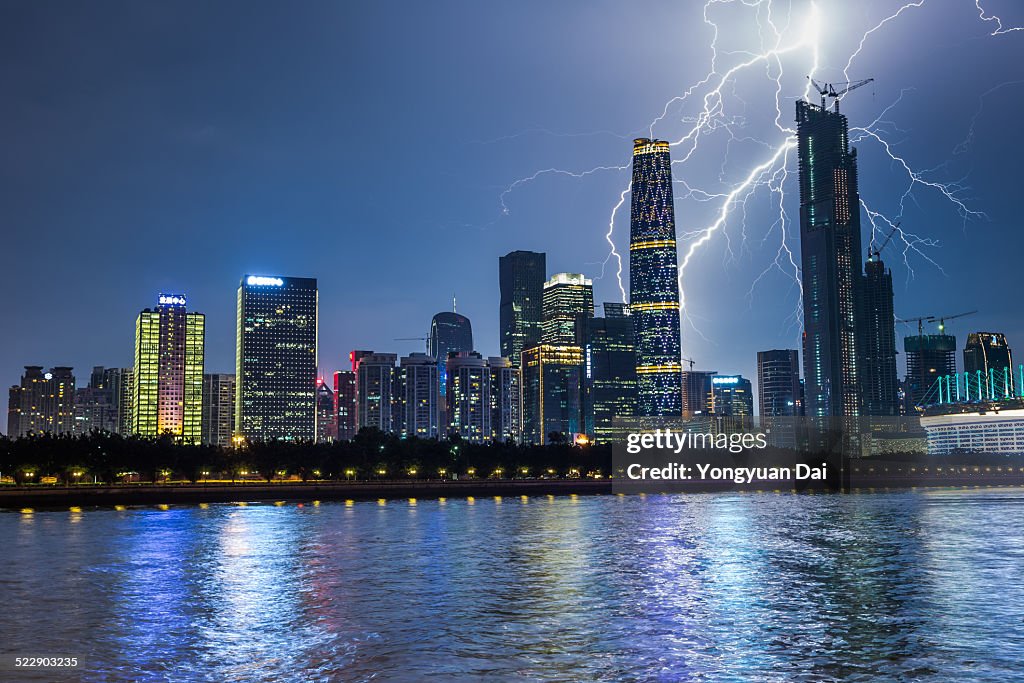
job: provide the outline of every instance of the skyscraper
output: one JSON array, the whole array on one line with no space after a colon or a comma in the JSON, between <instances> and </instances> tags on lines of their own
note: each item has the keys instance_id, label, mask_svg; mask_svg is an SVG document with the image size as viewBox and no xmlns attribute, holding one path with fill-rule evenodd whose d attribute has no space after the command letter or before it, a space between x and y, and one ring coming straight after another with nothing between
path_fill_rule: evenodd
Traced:
<instances>
[{"instance_id":1,"label":"skyscraper","mask_svg":"<svg viewBox=\"0 0 1024 683\"><path fill-rule=\"evenodd\" d=\"M804 376L806 384L806 415L811 416L858 416L859 396L856 336L858 309L856 301L860 269L861 240L856 150L849 149L847 118L840 113L806 101L797 101L796 106L800 195L801 255L804 321Z\"/></svg>"},{"instance_id":2,"label":"skyscraper","mask_svg":"<svg viewBox=\"0 0 1024 683\"><path fill-rule=\"evenodd\" d=\"M569 441L576 434L585 433L583 392L584 388L584 366L582 349L574 346L561 347L542 345L523 350L522 378L523 388L523 420L524 442L544 445L554 439Z\"/></svg>"},{"instance_id":3,"label":"skyscraper","mask_svg":"<svg viewBox=\"0 0 1024 683\"><path fill-rule=\"evenodd\" d=\"M428 354L435 359L438 366L440 387L440 392L443 397L446 392L446 383L445 374L448 355L453 352L468 352L473 350L473 338L471 322L467 317L453 311L437 313L432 319L430 334L428 340Z\"/></svg>"},{"instance_id":4,"label":"skyscraper","mask_svg":"<svg viewBox=\"0 0 1024 683\"><path fill-rule=\"evenodd\" d=\"M168 434L188 443L200 443L202 436L202 401L205 331L205 318L203 314L186 312L186 297L181 294L160 294L156 308L142 310L136 321L132 433L145 437L155 437Z\"/></svg>"},{"instance_id":5,"label":"skyscraper","mask_svg":"<svg viewBox=\"0 0 1024 683\"><path fill-rule=\"evenodd\" d=\"M33 433L72 434L75 428L75 379L71 367L57 366L44 373L43 366L26 366L19 385L10 387L8 414L8 437L17 438Z\"/></svg>"},{"instance_id":6,"label":"skyscraper","mask_svg":"<svg viewBox=\"0 0 1024 683\"><path fill-rule=\"evenodd\" d=\"M447 423L448 433L458 433L464 440L474 443L489 442L492 438L491 370L489 362L476 352L460 352L449 355L447 363Z\"/></svg>"},{"instance_id":7,"label":"skyscraper","mask_svg":"<svg viewBox=\"0 0 1024 683\"><path fill-rule=\"evenodd\" d=\"M758 394L758 411L761 418L780 417L790 417L799 415L800 375L798 351L794 349L781 349L757 352Z\"/></svg>"},{"instance_id":8,"label":"skyscraper","mask_svg":"<svg viewBox=\"0 0 1024 683\"><path fill-rule=\"evenodd\" d=\"M235 374L213 373L203 375L202 443L224 447L231 446L234 430L236 391L237 391Z\"/></svg>"},{"instance_id":9,"label":"skyscraper","mask_svg":"<svg viewBox=\"0 0 1024 683\"><path fill-rule=\"evenodd\" d=\"M422 438L438 438L441 434L440 386L439 381L440 372L434 356L421 353L413 353L400 359L399 377L396 407L400 414L400 424L394 429L404 437L411 436Z\"/></svg>"},{"instance_id":10,"label":"skyscraper","mask_svg":"<svg viewBox=\"0 0 1024 683\"><path fill-rule=\"evenodd\" d=\"M245 275L238 288L236 367L236 432L251 441L286 440L314 440L316 435L316 408L318 291L316 278Z\"/></svg>"},{"instance_id":11,"label":"skyscraper","mask_svg":"<svg viewBox=\"0 0 1024 683\"><path fill-rule=\"evenodd\" d=\"M586 319L584 326L585 396L586 420L589 424L588 432L592 432L597 443L608 442L620 435L614 424L616 419L633 417L636 413L637 376L636 371L635 337L632 318L624 304L604 303L603 308L604 316Z\"/></svg>"},{"instance_id":12,"label":"skyscraper","mask_svg":"<svg viewBox=\"0 0 1024 683\"><path fill-rule=\"evenodd\" d=\"M1004 334L995 332L976 332L969 334L963 353L964 363L964 370L972 387L977 386L977 377L981 377L983 382L981 395L988 395L993 398L1013 396L1015 384L1011 350ZM971 394L978 395L976 391Z\"/></svg>"},{"instance_id":13,"label":"skyscraper","mask_svg":"<svg viewBox=\"0 0 1024 683\"><path fill-rule=\"evenodd\" d=\"M904 338L904 346L907 358L907 374L905 387L909 394L908 398L912 406L930 405L939 402L938 379L956 373L956 337L942 333L936 334L909 336Z\"/></svg>"},{"instance_id":14,"label":"skyscraper","mask_svg":"<svg viewBox=\"0 0 1024 683\"><path fill-rule=\"evenodd\" d=\"M560 273L551 277L544 285L542 300L542 326L541 343L549 345L562 346L582 345L577 333L580 324L594 315L594 306L592 281L581 274L567 273Z\"/></svg>"},{"instance_id":15,"label":"skyscraper","mask_svg":"<svg viewBox=\"0 0 1024 683\"><path fill-rule=\"evenodd\" d=\"M500 308L499 313L501 355L509 358L514 367L519 367L523 349L537 345L541 341L543 288L546 277L546 254L527 251L513 251L499 259Z\"/></svg>"},{"instance_id":16,"label":"skyscraper","mask_svg":"<svg viewBox=\"0 0 1024 683\"><path fill-rule=\"evenodd\" d=\"M634 141L631 208L630 261L630 304L635 332L636 369L638 384L637 413L641 416L680 416L682 412L680 307L670 151L667 141L639 138Z\"/></svg>"},{"instance_id":17,"label":"skyscraper","mask_svg":"<svg viewBox=\"0 0 1024 683\"><path fill-rule=\"evenodd\" d=\"M750 380L738 375L716 375L711 378L712 390L712 402L711 411L714 415L737 417L749 417L754 415L752 386Z\"/></svg>"},{"instance_id":18,"label":"skyscraper","mask_svg":"<svg viewBox=\"0 0 1024 683\"><path fill-rule=\"evenodd\" d=\"M401 416L393 414L395 379L395 365L398 359L397 354L368 352L356 352L355 363L357 404L356 415L358 428L376 428L386 433L400 428Z\"/></svg>"},{"instance_id":19,"label":"skyscraper","mask_svg":"<svg viewBox=\"0 0 1024 683\"><path fill-rule=\"evenodd\" d=\"M492 357L487 360L490 367L491 386L490 391L492 441L520 443L522 437L522 397L521 372L519 368L513 367L509 359L502 357Z\"/></svg>"},{"instance_id":20,"label":"skyscraper","mask_svg":"<svg viewBox=\"0 0 1024 683\"><path fill-rule=\"evenodd\" d=\"M79 435L88 434L94 430L103 432L114 433L119 432L116 398L112 388L106 383L111 374L102 366L94 366L91 373L88 386L77 388L75 392L74 409L74 432Z\"/></svg>"},{"instance_id":21,"label":"skyscraper","mask_svg":"<svg viewBox=\"0 0 1024 683\"><path fill-rule=\"evenodd\" d=\"M870 253L861 282L859 297L860 310L858 328L859 377L861 400L861 414L869 416L899 416L898 394L899 390L896 362L896 350L892 276L877 252Z\"/></svg>"},{"instance_id":22,"label":"skyscraper","mask_svg":"<svg viewBox=\"0 0 1024 683\"><path fill-rule=\"evenodd\" d=\"M334 387L336 418L338 432L337 439L347 441L354 437L358 430L356 419L357 410L356 406L357 402L356 377L354 370L350 371L338 371L334 373Z\"/></svg>"},{"instance_id":23,"label":"skyscraper","mask_svg":"<svg viewBox=\"0 0 1024 683\"><path fill-rule=\"evenodd\" d=\"M337 418L334 393L322 377L318 377L316 381L316 443L332 443L337 437Z\"/></svg>"},{"instance_id":24,"label":"skyscraper","mask_svg":"<svg viewBox=\"0 0 1024 683\"><path fill-rule=\"evenodd\" d=\"M712 377L716 375L717 371L690 370L682 371L683 412L687 415L696 415L705 414L711 411L712 397Z\"/></svg>"}]
</instances>

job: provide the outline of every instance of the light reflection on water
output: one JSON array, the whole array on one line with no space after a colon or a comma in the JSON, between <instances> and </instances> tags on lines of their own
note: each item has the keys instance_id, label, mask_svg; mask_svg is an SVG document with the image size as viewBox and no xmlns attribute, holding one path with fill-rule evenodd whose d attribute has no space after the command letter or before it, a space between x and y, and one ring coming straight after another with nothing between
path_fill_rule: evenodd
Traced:
<instances>
[{"instance_id":1,"label":"light reflection on water","mask_svg":"<svg viewBox=\"0 0 1024 683\"><path fill-rule=\"evenodd\" d=\"M451 679L493 677L545 680L855 681L890 680L1013 680L1024 660L1024 492L979 490L836 496L742 495L417 500L293 506L254 505L72 513L0 514L0 535L8 562L0 577L0 651L24 654L78 655L82 680L414 680L433 675Z\"/></svg>"}]
</instances>

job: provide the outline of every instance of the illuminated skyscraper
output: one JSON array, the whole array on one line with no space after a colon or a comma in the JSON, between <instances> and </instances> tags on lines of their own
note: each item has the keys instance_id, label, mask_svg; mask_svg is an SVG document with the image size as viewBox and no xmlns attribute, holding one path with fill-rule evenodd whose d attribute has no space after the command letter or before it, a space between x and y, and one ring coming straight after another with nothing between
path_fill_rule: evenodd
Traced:
<instances>
[{"instance_id":1,"label":"illuminated skyscraper","mask_svg":"<svg viewBox=\"0 0 1024 683\"><path fill-rule=\"evenodd\" d=\"M573 346L561 347L542 345L523 350L522 380L523 386L523 418L524 442L544 445L554 438L568 442L577 434L585 433L584 408L584 365L582 348Z\"/></svg>"},{"instance_id":2,"label":"illuminated skyscraper","mask_svg":"<svg viewBox=\"0 0 1024 683\"><path fill-rule=\"evenodd\" d=\"M441 435L440 421L441 417L440 404L439 369L435 357L422 353L414 353L401 358L398 373L398 388L396 399L396 410L399 414L395 431L400 433L403 437L436 438Z\"/></svg>"},{"instance_id":3,"label":"illuminated skyscraper","mask_svg":"<svg viewBox=\"0 0 1024 683\"><path fill-rule=\"evenodd\" d=\"M203 443L225 447L231 446L234 433L235 405L237 388L234 374L214 373L203 375L203 402L202 439Z\"/></svg>"},{"instance_id":4,"label":"illuminated skyscraper","mask_svg":"<svg viewBox=\"0 0 1024 683\"><path fill-rule=\"evenodd\" d=\"M398 431L401 427L401 414L394 411L394 395L397 354L356 351L355 356L355 366L357 393L357 407L356 414L358 428L375 428L385 432Z\"/></svg>"},{"instance_id":5,"label":"illuminated skyscraper","mask_svg":"<svg viewBox=\"0 0 1024 683\"><path fill-rule=\"evenodd\" d=\"M992 332L976 332L968 334L967 341L963 352L964 368L974 396L988 396L998 398L1013 396L1016 383L1014 376L1011 350L1004 334ZM981 380L981 393L977 389L979 376Z\"/></svg>"},{"instance_id":6,"label":"illuminated skyscraper","mask_svg":"<svg viewBox=\"0 0 1024 683\"><path fill-rule=\"evenodd\" d=\"M243 277L238 290L236 368L237 392L235 430L250 441L287 440L314 440L316 435L316 407L318 290L316 279L248 275Z\"/></svg>"},{"instance_id":7,"label":"illuminated skyscraper","mask_svg":"<svg viewBox=\"0 0 1024 683\"><path fill-rule=\"evenodd\" d=\"M794 349L777 349L757 352L758 394L758 406L759 414L762 418L779 417L791 417L800 415L800 375L798 351Z\"/></svg>"},{"instance_id":8,"label":"illuminated skyscraper","mask_svg":"<svg viewBox=\"0 0 1024 683\"><path fill-rule=\"evenodd\" d=\"M671 165L669 142L640 138L634 141L631 208L630 261L630 303L635 333L636 368L638 385L637 415L642 416L680 416L682 412L680 306Z\"/></svg>"},{"instance_id":9,"label":"illuminated skyscraper","mask_svg":"<svg viewBox=\"0 0 1024 683\"><path fill-rule=\"evenodd\" d=\"M796 102L799 168L801 245L804 323L804 376L806 384L806 414L813 417L858 415L860 405L857 354L857 290L860 277L861 239L856 151L849 148L847 118L838 112L803 100Z\"/></svg>"},{"instance_id":10,"label":"illuminated skyscraper","mask_svg":"<svg viewBox=\"0 0 1024 683\"><path fill-rule=\"evenodd\" d=\"M609 442L621 435L615 425L616 419L635 417L637 382L633 320L624 304L604 303L604 316L588 318L585 322L584 346L587 432L593 434L596 442Z\"/></svg>"},{"instance_id":11,"label":"illuminated skyscraper","mask_svg":"<svg viewBox=\"0 0 1024 683\"><path fill-rule=\"evenodd\" d=\"M515 367L519 367L522 350L537 345L541 341L543 288L546 277L546 254L527 251L513 251L499 259L500 310L500 348L502 356L508 357Z\"/></svg>"},{"instance_id":12,"label":"illuminated skyscraper","mask_svg":"<svg viewBox=\"0 0 1024 683\"><path fill-rule=\"evenodd\" d=\"M754 407L751 381L739 375L716 375L711 378L712 388L712 401L711 412L718 416L749 417L754 415Z\"/></svg>"},{"instance_id":13,"label":"illuminated skyscraper","mask_svg":"<svg viewBox=\"0 0 1024 683\"><path fill-rule=\"evenodd\" d=\"M342 440L350 440L354 437L358 430L356 419L356 405L357 397L355 371L338 371L334 373L334 388L336 419L338 432L337 439ZM353 352L349 358L355 357Z\"/></svg>"},{"instance_id":14,"label":"illuminated skyscraper","mask_svg":"<svg viewBox=\"0 0 1024 683\"><path fill-rule=\"evenodd\" d=\"M939 402L939 378L956 374L956 336L941 333L939 334L921 334L904 338L904 346L906 354L907 375L904 387L911 407L935 404ZM977 397L976 388L972 386L970 394Z\"/></svg>"},{"instance_id":15,"label":"illuminated skyscraper","mask_svg":"<svg viewBox=\"0 0 1024 683\"><path fill-rule=\"evenodd\" d=\"M712 377L716 375L718 371L692 370L682 371L683 407L684 413L688 416L705 414L711 411L712 398Z\"/></svg>"},{"instance_id":16,"label":"illuminated skyscraper","mask_svg":"<svg viewBox=\"0 0 1024 683\"><path fill-rule=\"evenodd\" d=\"M25 372L19 385L10 387L8 417L8 437L17 438L33 433L72 434L75 427L75 378L70 367L62 366L54 367L44 374L42 366L25 366Z\"/></svg>"},{"instance_id":17,"label":"illuminated skyscraper","mask_svg":"<svg viewBox=\"0 0 1024 683\"><path fill-rule=\"evenodd\" d=\"M205 318L202 313L187 313L185 296L180 294L160 294L156 308L143 310L137 318L133 392L132 433L145 437L154 437L169 434L187 443L200 443L202 436L202 421Z\"/></svg>"},{"instance_id":18,"label":"illuminated skyscraper","mask_svg":"<svg viewBox=\"0 0 1024 683\"><path fill-rule=\"evenodd\" d=\"M900 414L898 398L899 389L897 373L894 302L891 270L887 270L878 253L872 251L866 264L858 299L860 310L858 325L859 335L857 349L859 356L858 380L860 384L861 414L868 416L896 416Z\"/></svg>"},{"instance_id":19,"label":"illuminated skyscraper","mask_svg":"<svg viewBox=\"0 0 1024 683\"><path fill-rule=\"evenodd\" d=\"M449 433L457 433L465 440L472 443L480 443L489 442L492 438L491 365L478 352L460 352L449 356L447 363L447 425Z\"/></svg>"},{"instance_id":20,"label":"illuminated skyscraper","mask_svg":"<svg viewBox=\"0 0 1024 683\"><path fill-rule=\"evenodd\" d=\"M449 352L468 352L473 350L473 338L471 322L467 317L452 311L438 313L432 318L430 334L428 340L428 354L436 359L439 372L440 392L443 397L446 392L446 364Z\"/></svg>"},{"instance_id":21,"label":"illuminated skyscraper","mask_svg":"<svg viewBox=\"0 0 1024 683\"><path fill-rule=\"evenodd\" d=\"M490 388L492 440L498 442L509 442L518 443L522 438L522 393L520 369L512 366L509 359L502 357L492 357L487 360L490 367L491 388Z\"/></svg>"},{"instance_id":22,"label":"illuminated skyscraper","mask_svg":"<svg viewBox=\"0 0 1024 683\"><path fill-rule=\"evenodd\" d=\"M593 282L581 274L567 273L558 273L544 283L542 310L542 328L541 343L555 346L581 345L582 341L579 336L587 319L594 317Z\"/></svg>"}]
</instances>

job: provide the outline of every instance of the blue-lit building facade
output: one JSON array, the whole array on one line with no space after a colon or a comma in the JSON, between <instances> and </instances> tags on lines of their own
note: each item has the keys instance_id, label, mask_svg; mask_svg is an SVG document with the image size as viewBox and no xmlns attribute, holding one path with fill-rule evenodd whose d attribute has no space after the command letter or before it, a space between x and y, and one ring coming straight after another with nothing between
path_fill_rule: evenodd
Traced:
<instances>
[{"instance_id":1,"label":"blue-lit building facade","mask_svg":"<svg viewBox=\"0 0 1024 683\"><path fill-rule=\"evenodd\" d=\"M642 417L659 416L681 416L682 410L680 303L670 150L667 141L639 138L634 141L631 207L630 256L630 308L634 325L637 381L637 414Z\"/></svg>"},{"instance_id":2,"label":"blue-lit building facade","mask_svg":"<svg viewBox=\"0 0 1024 683\"><path fill-rule=\"evenodd\" d=\"M428 339L428 354L436 360L439 376L440 392L442 396L446 396L446 365L449 353L456 353L473 351L473 337L471 321L465 316L452 311L438 313L432 318L430 333Z\"/></svg>"}]
</instances>

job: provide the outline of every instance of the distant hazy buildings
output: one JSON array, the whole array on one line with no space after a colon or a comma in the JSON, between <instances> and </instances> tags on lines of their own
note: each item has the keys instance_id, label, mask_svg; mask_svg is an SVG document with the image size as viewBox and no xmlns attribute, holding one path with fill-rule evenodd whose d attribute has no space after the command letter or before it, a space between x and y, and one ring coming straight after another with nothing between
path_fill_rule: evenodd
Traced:
<instances>
[{"instance_id":1,"label":"distant hazy buildings","mask_svg":"<svg viewBox=\"0 0 1024 683\"><path fill-rule=\"evenodd\" d=\"M440 372L435 356L420 353L413 353L400 359L396 397L396 414L401 416L393 430L405 437L412 436L423 438L437 438L441 435L440 388L439 382Z\"/></svg>"},{"instance_id":2,"label":"distant hazy buildings","mask_svg":"<svg viewBox=\"0 0 1024 683\"><path fill-rule=\"evenodd\" d=\"M638 385L637 411L640 416L678 416L682 415L680 308L670 149L667 141L639 138L634 141L631 208L630 259L630 304L635 332L636 369Z\"/></svg>"},{"instance_id":3,"label":"distant hazy buildings","mask_svg":"<svg viewBox=\"0 0 1024 683\"><path fill-rule=\"evenodd\" d=\"M583 392L584 388L584 366L582 349L574 346L555 346L541 345L523 351L522 377L523 389L523 418L524 440L529 443L545 444L555 440L571 440L575 434L585 433Z\"/></svg>"},{"instance_id":4,"label":"distant hazy buildings","mask_svg":"<svg viewBox=\"0 0 1024 683\"><path fill-rule=\"evenodd\" d=\"M800 375L798 351L794 349L777 349L758 352L757 357L758 389L758 412L762 418L799 416L800 412Z\"/></svg>"},{"instance_id":5,"label":"distant hazy buildings","mask_svg":"<svg viewBox=\"0 0 1024 683\"><path fill-rule=\"evenodd\" d=\"M711 379L712 389L712 401L711 412L716 415L734 417L749 417L754 415L753 392L750 380L738 375L716 375Z\"/></svg>"},{"instance_id":6,"label":"distant hazy buildings","mask_svg":"<svg viewBox=\"0 0 1024 683\"><path fill-rule=\"evenodd\" d=\"M541 341L543 289L546 278L546 254L527 251L513 251L499 259L500 308L499 313L501 355L510 359L514 366L519 367L522 350L536 345Z\"/></svg>"},{"instance_id":7,"label":"distant hazy buildings","mask_svg":"<svg viewBox=\"0 0 1024 683\"><path fill-rule=\"evenodd\" d=\"M337 439L342 440L350 440L356 435L358 428L356 419L357 409L356 375L353 369L352 371L338 371L334 373L334 388L337 434Z\"/></svg>"},{"instance_id":8,"label":"distant hazy buildings","mask_svg":"<svg viewBox=\"0 0 1024 683\"><path fill-rule=\"evenodd\" d=\"M237 395L236 402L236 431L250 441L285 440L314 440L316 434L317 333L318 296L317 279L248 275L242 278L238 291L238 306L236 362Z\"/></svg>"},{"instance_id":9,"label":"distant hazy buildings","mask_svg":"<svg viewBox=\"0 0 1024 683\"><path fill-rule=\"evenodd\" d=\"M446 392L446 383L445 376L447 359L449 354L455 352L468 352L473 350L473 338L471 322L467 317L453 311L437 313L432 319L430 333L428 340L428 354L436 359L439 372L440 390L442 397Z\"/></svg>"},{"instance_id":10,"label":"distant hazy buildings","mask_svg":"<svg viewBox=\"0 0 1024 683\"><path fill-rule=\"evenodd\" d=\"M800 99L796 104L800 197L801 263L804 321L804 371L807 415L816 417L833 416L858 416L860 405L856 346L858 307L856 300L860 269L861 230L856 151L849 149L848 122L843 114Z\"/></svg>"},{"instance_id":11,"label":"distant hazy buildings","mask_svg":"<svg viewBox=\"0 0 1024 683\"><path fill-rule=\"evenodd\" d=\"M898 396L899 390L896 359L896 345L893 288L891 271L887 270L878 252L869 252L859 294L859 313L857 349L858 355L858 378L861 396L861 414L869 416L896 416L900 414Z\"/></svg>"},{"instance_id":12,"label":"distant hazy buildings","mask_svg":"<svg viewBox=\"0 0 1024 683\"><path fill-rule=\"evenodd\" d=\"M396 422L400 424L401 415L392 416L395 382L395 365L398 359L398 354L358 351L353 353L355 358L356 390L357 399L356 420L358 428L375 428L385 432L391 432Z\"/></svg>"},{"instance_id":13,"label":"distant hazy buildings","mask_svg":"<svg viewBox=\"0 0 1024 683\"><path fill-rule=\"evenodd\" d=\"M542 324L541 343L556 346L582 345L579 337L580 325L590 318L594 316L594 305L592 281L581 274L567 273L558 273L544 283L542 299Z\"/></svg>"},{"instance_id":14,"label":"distant hazy buildings","mask_svg":"<svg viewBox=\"0 0 1024 683\"><path fill-rule=\"evenodd\" d=\"M616 419L632 418L636 413L637 380L636 369L635 338L632 318L627 307L620 303L605 303L603 307L604 317L590 317L581 324L584 330L585 394L586 418L589 422L586 431L593 434L596 443L608 442L621 435L615 424Z\"/></svg>"},{"instance_id":15,"label":"distant hazy buildings","mask_svg":"<svg viewBox=\"0 0 1024 683\"><path fill-rule=\"evenodd\" d=\"M980 395L976 389L972 392L974 396L989 395L991 399L1014 395L1015 382L1011 351L1004 334L995 332L975 332L968 335L963 353L966 381L974 387L981 386L983 390Z\"/></svg>"},{"instance_id":16,"label":"distant hazy buildings","mask_svg":"<svg viewBox=\"0 0 1024 683\"><path fill-rule=\"evenodd\" d=\"M231 446L234 430L236 391L236 379L234 374L218 373L203 374L202 443L224 447Z\"/></svg>"},{"instance_id":17,"label":"distant hazy buildings","mask_svg":"<svg viewBox=\"0 0 1024 683\"><path fill-rule=\"evenodd\" d=\"M43 366L27 366L19 384L10 388L8 412L8 435L13 438L22 437L32 433L72 434L75 430L75 379L71 367L63 366L52 367L48 372L43 372Z\"/></svg>"},{"instance_id":18,"label":"distant hazy buildings","mask_svg":"<svg viewBox=\"0 0 1024 683\"><path fill-rule=\"evenodd\" d=\"M188 443L200 443L202 436L202 401L205 331L205 316L200 313L191 313L186 310L186 297L181 294L160 294L156 308L143 310L137 318L133 381L132 433L145 437L156 437L167 433Z\"/></svg>"}]
</instances>

